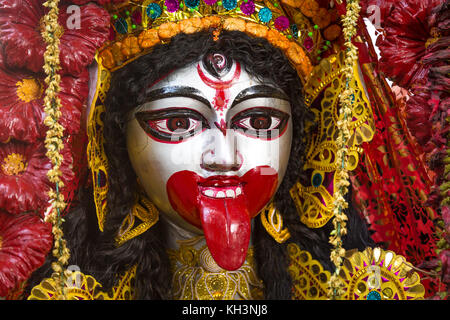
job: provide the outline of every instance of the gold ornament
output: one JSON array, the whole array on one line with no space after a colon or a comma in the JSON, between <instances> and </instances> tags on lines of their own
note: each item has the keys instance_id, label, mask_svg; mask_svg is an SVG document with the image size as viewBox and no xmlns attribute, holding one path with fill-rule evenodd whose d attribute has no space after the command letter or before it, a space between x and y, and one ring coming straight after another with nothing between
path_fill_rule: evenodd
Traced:
<instances>
[{"instance_id":1,"label":"gold ornament","mask_svg":"<svg viewBox=\"0 0 450 320\"><path fill-rule=\"evenodd\" d=\"M121 245L127 241L143 233L153 226L157 222L159 218L159 214L157 208L153 204L146 196L142 191L136 198L137 198L135 203L132 208L130 213L126 217L123 222L116 239L117 246Z\"/></svg>"},{"instance_id":2,"label":"gold ornament","mask_svg":"<svg viewBox=\"0 0 450 320\"><path fill-rule=\"evenodd\" d=\"M323 269L322 265L316 260L312 259L311 254L308 252L300 249L295 243L290 243L287 247L290 263L288 270L293 281L293 299L304 300L328 300L327 293L328 282L330 278L330 272Z\"/></svg>"},{"instance_id":3,"label":"gold ornament","mask_svg":"<svg viewBox=\"0 0 450 320\"><path fill-rule=\"evenodd\" d=\"M172 282L174 299L199 299L203 300L222 299L263 299L262 289L263 285L256 275L253 257L253 249L249 248L247 259L242 268L236 271L225 271L216 265L205 245L199 251L193 247L202 237L198 237L183 243L179 250L170 250L169 255L172 265L173 278ZM341 298L347 300L406 300L423 299L425 291L419 276L405 258L390 251L385 251L379 248L367 248L362 252L356 251L348 254L339 273L339 280L343 285ZM293 281L293 299L304 300L323 300L328 299L327 291L329 282L331 278L330 272L324 269L320 262L314 260L309 252L300 249L298 245L291 243L287 246L290 263L288 269ZM122 275L118 284L109 292L102 291L102 286L92 276L76 271L68 275L63 289L68 300L131 300L135 298L133 285L136 275L136 265ZM58 300L55 276L45 279L32 289L29 300Z\"/></svg>"},{"instance_id":4,"label":"gold ornament","mask_svg":"<svg viewBox=\"0 0 450 320\"><path fill-rule=\"evenodd\" d=\"M63 289L67 300L95 300L95 297L98 295L101 284L96 281L92 276L86 275L78 271L70 273L72 274L67 277ZM29 297L28 300L58 300L57 295L58 290L55 283L54 276L53 277L45 279L38 285L33 288Z\"/></svg>"},{"instance_id":5,"label":"gold ornament","mask_svg":"<svg viewBox=\"0 0 450 320\"><path fill-rule=\"evenodd\" d=\"M362 252L356 251L348 255L340 269L336 285L342 286L340 298L346 300L404 300L423 299L425 291L423 286L420 282L420 278L403 256L378 248L373 249L369 247ZM324 271L322 265L311 257L310 253L300 249L295 243L290 243L287 248L290 259L289 271L293 281L293 299L308 300L322 300L329 299L328 292L328 287L332 277L329 271Z\"/></svg>"},{"instance_id":6,"label":"gold ornament","mask_svg":"<svg viewBox=\"0 0 450 320\"><path fill-rule=\"evenodd\" d=\"M83 274L79 271L72 272L67 277L63 288L67 300L133 300L134 291L132 284L136 274L136 266L126 272L120 279L119 283L108 293L101 291L102 285L92 276ZM29 297L28 300L58 300L57 295L57 288L55 282L55 275L50 278L46 278L38 285L33 288Z\"/></svg>"},{"instance_id":7,"label":"gold ornament","mask_svg":"<svg viewBox=\"0 0 450 320\"><path fill-rule=\"evenodd\" d=\"M104 105L107 91L108 91L111 77L110 73L99 64L97 76L97 85L95 93L94 102L90 109L88 127L87 131L88 135L87 157L92 176L94 195L94 199L98 221L99 229L103 232L103 227L106 216L107 205L106 200L108 189L108 161L104 149L103 123L102 119L105 109Z\"/></svg>"},{"instance_id":8,"label":"gold ornament","mask_svg":"<svg viewBox=\"0 0 450 320\"><path fill-rule=\"evenodd\" d=\"M281 214L278 211L272 201L260 212L260 217L262 224L266 230L278 243L282 243L286 241L286 240L290 238L290 234L287 228L283 228L283 222Z\"/></svg>"},{"instance_id":9,"label":"gold ornament","mask_svg":"<svg viewBox=\"0 0 450 320\"><path fill-rule=\"evenodd\" d=\"M334 216L333 207L333 194L337 189L343 174L337 170L342 164L338 157L339 146L338 142L339 130L338 126L344 119L343 114L339 114L339 94L345 89L347 75L344 71L345 54L341 52L324 60L315 68L305 89L306 101L315 115L319 130L312 132L310 123L306 130L311 133L308 137L308 144L305 161L304 170L310 172L311 180L308 186L298 182L291 188L290 192L299 213L301 222L311 228L321 228ZM359 154L363 150L358 146L373 139L375 128L372 110L360 78L358 66L355 62L352 69L352 77L349 84L353 91L354 95L352 114L349 125L350 137L346 145L348 149L345 165L347 171L355 170L359 160ZM318 108L313 103L319 96L323 92L323 97Z\"/></svg>"},{"instance_id":10,"label":"gold ornament","mask_svg":"<svg viewBox=\"0 0 450 320\"><path fill-rule=\"evenodd\" d=\"M174 299L183 300L225 300L242 299L247 300L258 299L262 299L262 282L257 278L253 258L253 249L249 247L246 260L239 270L229 271L223 269L216 264L205 244L200 250L194 248L193 243L185 244L181 243L180 250L168 250L169 257L171 261L173 277L172 280L172 290Z\"/></svg>"},{"instance_id":11,"label":"gold ornament","mask_svg":"<svg viewBox=\"0 0 450 320\"><path fill-rule=\"evenodd\" d=\"M346 285L346 291L344 297L347 300L408 300L423 299L425 291L423 286L420 282L420 278L403 256L397 255L393 252L389 251L385 251L379 248L367 248L362 252L356 252L349 257L345 259L339 275Z\"/></svg>"}]
</instances>

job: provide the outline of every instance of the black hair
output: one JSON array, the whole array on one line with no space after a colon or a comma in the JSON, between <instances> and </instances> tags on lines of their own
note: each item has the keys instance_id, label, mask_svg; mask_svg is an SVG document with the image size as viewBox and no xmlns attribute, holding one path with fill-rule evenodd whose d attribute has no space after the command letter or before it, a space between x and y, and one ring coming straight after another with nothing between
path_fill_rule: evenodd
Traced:
<instances>
[{"instance_id":1,"label":"black hair","mask_svg":"<svg viewBox=\"0 0 450 320\"><path fill-rule=\"evenodd\" d=\"M171 274L163 236L163 227L159 222L143 234L126 242L121 247L116 247L114 240L125 216L129 213L137 190L137 178L132 168L128 155L125 138L125 114L145 101L145 89L164 75L195 62L207 53L218 52L241 63L248 73L260 79L272 81L289 96L292 109L293 137L290 158L285 177L274 198L275 204L282 214L284 222L291 234L290 242L295 242L303 249L307 250L329 270L334 268L329 258L331 247L327 239L332 228L330 222L324 228L310 229L301 223L289 190L298 179L304 179L303 174L304 153L306 148L305 122L313 120L312 114L304 104L302 84L296 72L280 49L274 47L265 39L251 37L236 31L223 31L218 40L214 41L211 33L179 34L168 43L158 45L149 53L128 64L114 73L106 102L106 111L104 121L105 151L109 161L107 202L109 210L103 232L98 231L91 190L84 190L80 195L80 206L67 215L64 230L71 253L71 264L80 265L82 272L93 275L107 291L116 283L120 275L134 265L138 265L135 283L135 293L137 299L171 299ZM288 272L289 261L285 244L278 244L264 229L259 219L255 219L253 241L258 275L264 283L264 294L266 299L291 299L292 281ZM344 240L344 247L363 249L371 242L365 223L350 205L348 227L348 233Z\"/></svg>"}]
</instances>

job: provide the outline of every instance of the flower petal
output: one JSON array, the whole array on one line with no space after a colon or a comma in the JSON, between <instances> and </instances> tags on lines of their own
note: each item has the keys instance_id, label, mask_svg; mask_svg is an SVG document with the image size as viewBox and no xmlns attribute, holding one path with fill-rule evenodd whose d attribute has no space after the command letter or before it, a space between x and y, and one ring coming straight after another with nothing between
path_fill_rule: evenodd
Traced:
<instances>
[{"instance_id":1,"label":"flower petal","mask_svg":"<svg viewBox=\"0 0 450 320\"><path fill-rule=\"evenodd\" d=\"M377 45L381 50L380 69L400 87L407 88L414 84L425 84L427 80L428 67L423 64L422 60L426 52L426 45L427 41L431 36L431 26L427 22L427 18L430 14L432 9L438 5L441 1L437 0L417 1L419 0L399 1L384 22L384 30L385 36L377 38Z\"/></svg>"},{"instance_id":2,"label":"flower petal","mask_svg":"<svg viewBox=\"0 0 450 320\"><path fill-rule=\"evenodd\" d=\"M51 224L42 222L38 216L32 215L25 215L13 216L0 211L0 238L2 239L0 247L0 296L6 296L9 290L14 288L21 282L26 280L31 274L35 270L42 265L46 257L52 246L52 229Z\"/></svg>"},{"instance_id":3,"label":"flower petal","mask_svg":"<svg viewBox=\"0 0 450 320\"><path fill-rule=\"evenodd\" d=\"M45 1L39 0L2 0L0 3L0 41L2 42L6 64L11 67L18 68L26 68L33 72L40 72L43 65L43 55L45 51L45 44L40 35L39 27L40 25L40 19L44 14L44 8L41 4Z\"/></svg>"},{"instance_id":4,"label":"flower petal","mask_svg":"<svg viewBox=\"0 0 450 320\"><path fill-rule=\"evenodd\" d=\"M106 10L94 4L90 3L81 7L79 25L79 29L76 23L72 25L68 22L73 19L71 11L67 12L67 7L60 8L59 24L65 28L64 33L61 38L60 47L60 54L61 66L64 72L75 75L80 74L86 67L92 63L96 51L108 38L109 32L110 16Z\"/></svg>"},{"instance_id":5,"label":"flower petal","mask_svg":"<svg viewBox=\"0 0 450 320\"><path fill-rule=\"evenodd\" d=\"M35 73L42 72L44 61L43 56L46 49L46 45L41 36L42 25L41 20L46 11L43 0L5 0L0 2L0 40L3 44L5 61L8 66L14 68L25 68ZM59 24L65 29L60 40L60 57L63 73L76 75L82 72L93 60L95 52L108 38L109 24L110 17L106 10L92 3L80 7L79 17L75 16L79 13L68 10L68 6L61 6L59 12Z\"/></svg>"}]
</instances>

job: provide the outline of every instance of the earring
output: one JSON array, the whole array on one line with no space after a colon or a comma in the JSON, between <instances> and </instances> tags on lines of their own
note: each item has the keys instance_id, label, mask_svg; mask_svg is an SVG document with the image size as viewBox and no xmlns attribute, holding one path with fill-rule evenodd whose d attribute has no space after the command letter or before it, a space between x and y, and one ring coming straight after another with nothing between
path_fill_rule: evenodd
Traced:
<instances>
[{"instance_id":1,"label":"earring","mask_svg":"<svg viewBox=\"0 0 450 320\"><path fill-rule=\"evenodd\" d=\"M290 234L287 228L283 228L283 223L282 216L276 208L272 201L261 211L260 215L262 224L268 233L272 236L274 240L281 244L290 238Z\"/></svg>"},{"instance_id":2,"label":"earring","mask_svg":"<svg viewBox=\"0 0 450 320\"><path fill-rule=\"evenodd\" d=\"M124 243L138 236L146 231L152 227L159 219L159 213L157 209L151 201L147 197L143 191L139 191L136 197L135 202L129 214L125 218L123 222L116 238L116 245L120 246Z\"/></svg>"}]
</instances>

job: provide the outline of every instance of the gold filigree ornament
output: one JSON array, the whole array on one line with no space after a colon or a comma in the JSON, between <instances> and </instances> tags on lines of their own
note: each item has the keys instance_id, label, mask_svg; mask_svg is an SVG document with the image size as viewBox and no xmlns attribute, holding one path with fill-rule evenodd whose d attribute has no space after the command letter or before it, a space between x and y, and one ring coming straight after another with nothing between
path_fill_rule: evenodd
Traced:
<instances>
[{"instance_id":1,"label":"gold filigree ornament","mask_svg":"<svg viewBox=\"0 0 450 320\"><path fill-rule=\"evenodd\" d=\"M288 246L288 254L290 259L290 263L288 270L293 280L293 299L300 300L328 300L327 293L328 282L330 278L330 272L323 269L322 265L316 260L312 259L311 255L308 251L301 250L297 244L291 243Z\"/></svg>"},{"instance_id":2,"label":"gold filigree ornament","mask_svg":"<svg viewBox=\"0 0 450 320\"><path fill-rule=\"evenodd\" d=\"M262 224L266 230L273 238L273 239L279 243L285 242L291 236L287 228L283 228L283 222L282 217L280 213L275 206L273 202L271 202L261 211L260 216Z\"/></svg>"},{"instance_id":3,"label":"gold filigree ornament","mask_svg":"<svg viewBox=\"0 0 450 320\"><path fill-rule=\"evenodd\" d=\"M309 134L304 169L310 177L310 181L303 184L299 181L291 188L290 192L299 213L301 221L310 228L319 228L325 225L333 216L333 195L337 178L335 173L338 165L336 156L338 149L336 143L338 136L338 121L342 120L339 114L339 95L346 87L346 79L343 70L345 55L344 51L322 60L314 69L313 73L305 87L306 101L315 116L315 127L313 123L308 123L306 129ZM375 132L373 113L361 80L359 66L355 63L353 67L353 78L349 84L354 92L353 98L352 119L350 126L351 135L348 144L348 153L346 161L348 171L354 170L357 166L362 149L359 147L362 143L371 141Z\"/></svg>"},{"instance_id":4,"label":"gold filigree ornament","mask_svg":"<svg viewBox=\"0 0 450 320\"><path fill-rule=\"evenodd\" d=\"M247 257L242 267L234 271L228 271L223 269L216 264L209 251L206 245L198 250L191 245L181 244L179 250L168 250L169 257L171 261L172 271L173 276L172 281L173 298L179 300L243 300L262 299L262 283L257 277L253 257L253 248L248 249Z\"/></svg>"},{"instance_id":5,"label":"gold filigree ornament","mask_svg":"<svg viewBox=\"0 0 450 320\"><path fill-rule=\"evenodd\" d=\"M106 215L107 207L106 199L108 190L108 160L104 151L103 120L105 109L104 102L105 104L106 94L109 88L110 80L111 76L109 71L102 67L101 62L98 66L96 90L92 105L90 109L88 126L87 130L89 143L88 141L87 152L88 162L92 175L94 199L98 221L99 228L102 232Z\"/></svg>"},{"instance_id":6,"label":"gold filigree ornament","mask_svg":"<svg viewBox=\"0 0 450 320\"><path fill-rule=\"evenodd\" d=\"M125 218L120 229L118 234L116 238L116 244L119 246L131 239L143 233L150 228L157 222L159 218L159 214L157 209L144 193L141 192L136 196L136 200L133 206L131 211Z\"/></svg>"},{"instance_id":7,"label":"gold filigree ornament","mask_svg":"<svg viewBox=\"0 0 450 320\"><path fill-rule=\"evenodd\" d=\"M425 292L424 286L420 282L420 278L403 256L377 248L367 248L362 252L356 252L352 254L345 259L339 275L343 280L347 287L344 299L349 300L410 300L423 299Z\"/></svg>"},{"instance_id":8,"label":"gold filigree ornament","mask_svg":"<svg viewBox=\"0 0 450 320\"><path fill-rule=\"evenodd\" d=\"M136 274L136 266L128 270L121 278L119 282L111 291L107 293L101 290L102 286L95 278L89 275L86 275L79 271L72 272L66 279L63 285L63 289L65 294L66 300L133 300L134 292L132 285L133 280ZM28 300L58 300L57 295L57 290L54 278L54 275L50 278L46 278L38 285L33 288L29 297Z\"/></svg>"},{"instance_id":9,"label":"gold filigree ornament","mask_svg":"<svg viewBox=\"0 0 450 320\"><path fill-rule=\"evenodd\" d=\"M63 289L65 294L66 300L96 300L96 298L100 292L101 284L96 281L92 276L86 275L78 271L70 273L71 275L67 277L63 285ZM44 279L41 283L33 288L29 297L28 300L58 300L56 295L57 289L55 285L54 277Z\"/></svg>"}]
</instances>

